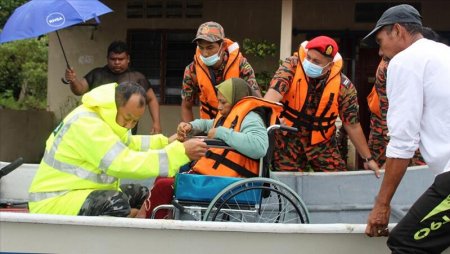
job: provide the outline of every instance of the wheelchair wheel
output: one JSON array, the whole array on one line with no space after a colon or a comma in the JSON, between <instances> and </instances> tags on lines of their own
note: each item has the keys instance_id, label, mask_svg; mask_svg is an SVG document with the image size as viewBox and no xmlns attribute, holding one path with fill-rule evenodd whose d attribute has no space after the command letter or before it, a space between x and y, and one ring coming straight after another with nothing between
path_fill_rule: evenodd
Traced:
<instances>
[{"instance_id":1,"label":"wheelchair wheel","mask_svg":"<svg viewBox=\"0 0 450 254\"><path fill-rule=\"evenodd\" d=\"M210 203L202 219L208 221L238 222L253 223L309 223L309 214L304 203L299 196L286 185L278 181L267 178L248 178L231 184L221 191Z\"/></svg>"}]
</instances>

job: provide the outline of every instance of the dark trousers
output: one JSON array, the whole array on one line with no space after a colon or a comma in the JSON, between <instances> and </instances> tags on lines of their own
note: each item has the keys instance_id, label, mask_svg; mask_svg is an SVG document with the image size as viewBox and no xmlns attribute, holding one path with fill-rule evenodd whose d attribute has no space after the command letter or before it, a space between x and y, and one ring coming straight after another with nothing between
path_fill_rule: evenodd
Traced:
<instances>
[{"instance_id":1,"label":"dark trousers","mask_svg":"<svg viewBox=\"0 0 450 254\"><path fill-rule=\"evenodd\" d=\"M104 216L127 217L130 213L132 208L140 209L140 208L149 195L149 191L147 187L136 184L122 184L119 188L123 191L105 190L97 190L90 193L83 204L78 214L84 216Z\"/></svg>"},{"instance_id":2,"label":"dark trousers","mask_svg":"<svg viewBox=\"0 0 450 254\"><path fill-rule=\"evenodd\" d=\"M425 192L413 205L405 216L390 233L387 244L393 253L406 253L410 254L415 253L440 253L450 246L450 172L440 174L436 177L434 182Z\"/></svg>"}]
</instances>

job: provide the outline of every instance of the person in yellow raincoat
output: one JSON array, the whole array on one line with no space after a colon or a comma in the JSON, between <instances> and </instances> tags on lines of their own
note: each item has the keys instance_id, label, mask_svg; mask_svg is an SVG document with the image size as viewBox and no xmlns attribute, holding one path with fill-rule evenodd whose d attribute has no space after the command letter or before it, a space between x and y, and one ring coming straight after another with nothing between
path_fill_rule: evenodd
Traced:
<instances>
[{"instance_id":1,"label":"person in yellow raincoat","mask_svg":"<svg viewBox=\"0 0 450 254\"><path fill-rule=\"evenodd\" d=\"M82 104L67 115L51 134L47 141L44 155L29 190L29 209L31 213L96 216L101 215L125 217L134 215L139 207L148 195L148 188L130 185L120 186L120 178L143 179L158 176L174 176L181 166L204 155L206 151L206 145L202 140L196 139L181 143L172 138L168 138L162 135L131 135L130 129L134 127L144 112L147 102L144 89L136 83L128 82L119 85L115 83L104 85L94 89L82 97Z\"/></svg>"}]
</instances>

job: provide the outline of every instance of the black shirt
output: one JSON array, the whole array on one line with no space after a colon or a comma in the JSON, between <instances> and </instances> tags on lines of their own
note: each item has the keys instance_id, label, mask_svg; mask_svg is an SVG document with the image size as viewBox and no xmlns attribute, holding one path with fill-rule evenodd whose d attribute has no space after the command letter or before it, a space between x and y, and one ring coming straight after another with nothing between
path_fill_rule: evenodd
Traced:
<instances>
[{"instance_id":1,"label":"black shirt","mask_svg":"<svg viewBox=\"0 0 450 254\"><path fill-rule=\"evenodd\" d=\"M92 70L84 76L89 86L89 90L90 90L104 84L112 83L117 82L115 83L120 83L128 81L132 81L137 83L141 85L146 91L151 87L149 82L142 73L128 69L124 72L119 74L113 72L109 69L107 65L103 67L99 67Z\"/></svg>"}]
</instances>

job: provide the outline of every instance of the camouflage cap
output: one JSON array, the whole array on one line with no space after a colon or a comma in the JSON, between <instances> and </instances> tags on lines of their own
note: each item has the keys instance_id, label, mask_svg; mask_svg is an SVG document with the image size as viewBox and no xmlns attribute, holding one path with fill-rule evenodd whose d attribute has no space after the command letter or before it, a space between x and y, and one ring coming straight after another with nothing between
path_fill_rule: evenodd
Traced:
<instances>
[{"instance_id":1,"label":"camouflage cap","mask_svg":"<svg viewBox=\"0 0 450 254\"><path fill-rule=\"evenodd\" d=\"M202 24L199 26L196 37L193 41L194 42L200 39L202 39L211 42L216 42L224 39L225 37L224 30L222 26L215 22L211 21Z\"/></svg>"}]
</instances>

